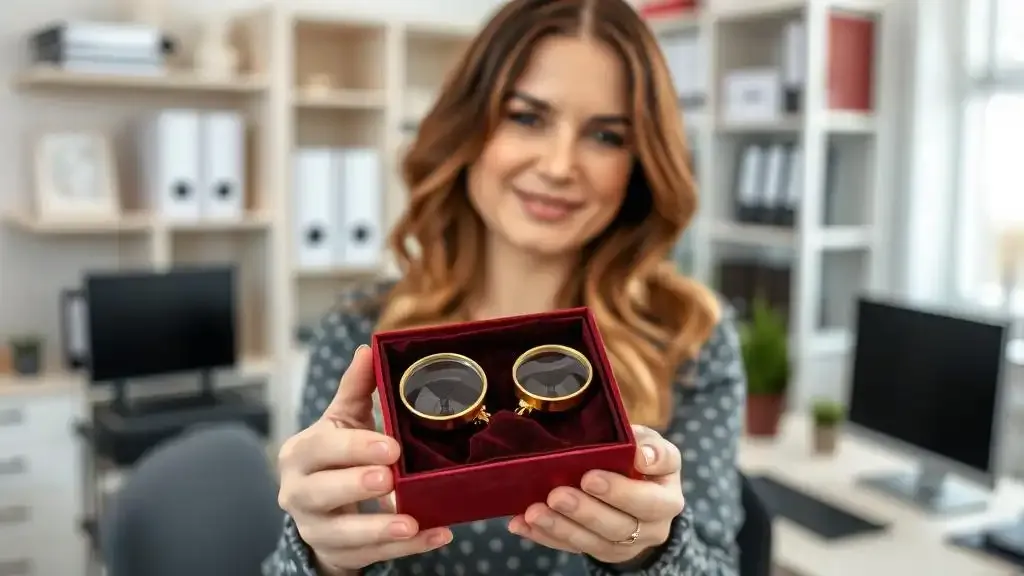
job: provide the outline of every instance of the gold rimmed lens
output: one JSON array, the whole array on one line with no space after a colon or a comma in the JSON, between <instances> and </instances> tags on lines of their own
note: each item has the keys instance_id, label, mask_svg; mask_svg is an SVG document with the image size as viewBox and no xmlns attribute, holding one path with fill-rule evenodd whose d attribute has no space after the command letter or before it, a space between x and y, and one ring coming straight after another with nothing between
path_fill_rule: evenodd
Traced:
<instances>
[{"instance_id":1,"label":"gold rimmed lens","mask_svg":"<svg viewBox=\"0 0 1024 576\"><path fill-rule=\"evenodd\" d=\"M573 408L581 402L593 378L593 369L591 363L581 352L565 346L557 345L544 345L530 349L519 357L514 364L512 370L519 402L516 414L523 415L536 410L547 412L562 412Z\"/></svg>"},{"instance_id":2,"label":"gold rimmed lens","mask_svg":"<svg viewBox=\"0 0 1024 576\"><path fill-rule=\"evenodd\" d=\"M453 429L471 423L486 423L490 418L484 406L487 389L487 378L482 368L473 360L465 356L452 353L439 353L422 358L411 365L404 373L399 384L399 394L405 407L426 427L445 430Z\"/></svg>"}]
</instances>

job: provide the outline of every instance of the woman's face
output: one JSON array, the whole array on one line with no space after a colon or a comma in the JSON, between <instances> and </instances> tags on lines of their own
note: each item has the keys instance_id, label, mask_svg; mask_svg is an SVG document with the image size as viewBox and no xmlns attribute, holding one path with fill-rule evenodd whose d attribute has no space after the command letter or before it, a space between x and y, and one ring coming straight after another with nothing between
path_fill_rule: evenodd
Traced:
<instances>
[{"instance_id":1,"label":"woman's face","mask_svg":"<svg viewBox=\"0 0 1024 576\"><path fill-rule=\"evenodd\" d=\"M618 55L605 45L589 39L573 37L550 37L537 44L529 65L506 101L501 123L475 163L469 168L469 199L491 232L514 247L544 256L555 256L577 251L606 228L618 212L623 201L633 162L628 106L626 72Z\"/></svg>"}]
</instances>

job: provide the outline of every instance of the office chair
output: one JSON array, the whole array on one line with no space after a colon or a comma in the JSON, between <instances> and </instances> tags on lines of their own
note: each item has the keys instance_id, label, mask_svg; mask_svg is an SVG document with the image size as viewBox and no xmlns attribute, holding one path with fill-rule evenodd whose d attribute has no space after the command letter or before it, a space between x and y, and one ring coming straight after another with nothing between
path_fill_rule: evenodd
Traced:
<instances>
[{"instance_id":1,"label":"office chair","mask_svg":"<svg viewBox=\"0 0 1024 576\"><path fill-rule=\"evenodd\" d=\"M772 576L772 517L764 503L754 490L752 484L748 478L741 473L742 493L742 505L745 516L744 523L737 535L736 542L740 552L740 576Z\"/></svg>"},{"instance_id":2,"label":"office chair","mask_svg":"<svg viewBox=\"0 0 1024 576\"><path fill-rule=\"evenodd\" d=\"M260 573L260 564L273 550L282 526L283 514L277 504L277 481L268 462L264 444L252 431L239 425L220 425L195 429L156 448L140 460L121 489L114 496L100 523L99 540L107 576L250 576Z\"/></svg>"}]
</instances>

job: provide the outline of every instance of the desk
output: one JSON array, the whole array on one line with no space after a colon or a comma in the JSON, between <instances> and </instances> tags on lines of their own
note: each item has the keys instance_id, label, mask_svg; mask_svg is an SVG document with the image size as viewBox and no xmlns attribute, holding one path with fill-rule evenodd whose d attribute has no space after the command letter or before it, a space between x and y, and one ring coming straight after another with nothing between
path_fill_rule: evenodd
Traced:
<instances>
[{"instance_id":1,"label":"desk","mask_svg":"<svg viewBox=\"0 0 1024 576\"><path fill-rule=\"evenodd\" d=\"M865 474L910 469L913 462L860 439L844 435L834 456L814 456L811 449L811 425L806 417L790 416L785 418L775 440L744 439L740 451L740 465L748 475L769 474L812 495L870 519L888 523L888 529L880 533L829 543L784 518L775 519L774 528L774 556L777 567L801 576L906 576L910 575L961 576L1018 576L1021 570L1003 562L946 544L948 534L1018 518L1024 511L1024 485L1018 482L1001 481L987 512L968 516L945 518L931 517L903 503L856 485L857 478Z\"/></svg>"}]
</instances>

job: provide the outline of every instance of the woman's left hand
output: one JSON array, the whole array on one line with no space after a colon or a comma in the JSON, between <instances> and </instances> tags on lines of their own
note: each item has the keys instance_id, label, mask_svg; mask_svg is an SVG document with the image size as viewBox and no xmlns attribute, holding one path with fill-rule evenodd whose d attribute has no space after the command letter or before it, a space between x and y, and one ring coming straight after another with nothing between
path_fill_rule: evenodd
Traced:
<instances>
[{"instance_id":1,"label":"woman's left hand","mask_svg":"<svg viewBox=\"0 0 1024 576\"><path fill-rule=\"evenodd\" d=\"M633 426L638 445L635 464L646 479L636 480L618 474L597 470L589 472L582 479L581 488L561 487L551 491L545 503L532 504L524 514L514 517L509 524L510 531L544 546L575 553L584 553L601 562L612 564L628 563L638 559L668 540L673 519L682 512L684 505L681 483L681 458L678 448L654 431L640 426Z\"/></svg>"}]
</instances>

